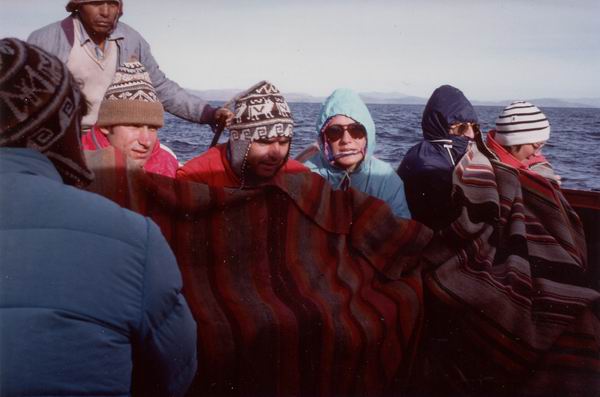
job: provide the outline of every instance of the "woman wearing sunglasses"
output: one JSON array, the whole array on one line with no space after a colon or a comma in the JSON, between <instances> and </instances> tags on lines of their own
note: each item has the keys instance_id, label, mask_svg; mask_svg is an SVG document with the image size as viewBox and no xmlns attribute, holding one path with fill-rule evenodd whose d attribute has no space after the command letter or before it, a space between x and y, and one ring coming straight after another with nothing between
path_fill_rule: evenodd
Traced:
<instances>
[{"instance_id":1,"label":"woman wearing sunglasses","mask_svg":"<svg viewBox=\"0 0 600 397\"><path fill-rule=\"evenodd\" d=\"M408 204L413 218L425 224L434 230L438 230L448 225L457 215L450 204L450 198L452 187L452 175L455 166L465 153L475 134L479 133L478 118L473 106L460 90L449 85L445 85L436 89L431 96L424 110L421 122L424 140L413 147L407 152L398 169L398 173L404 182Z\"/></svg>"},{"instance_id":2,"label":"woman wearing sunglasses","mask_svg":"<svg viewBox=\"0 0 600 397\"><path fill-rule=\"evenodd\" d=\"M338 89L329 96L322 106L317 122L318 143L320 150L305 161L305 165L314 172L319 174L329 181L334 188L345 190L352 187L385 201L391 208L396 217L411 218L405 198L403 182L389 164L374 157L376 143L374 122L366 106L356 93L347 89Z\"/></svg>"}]
</instances>

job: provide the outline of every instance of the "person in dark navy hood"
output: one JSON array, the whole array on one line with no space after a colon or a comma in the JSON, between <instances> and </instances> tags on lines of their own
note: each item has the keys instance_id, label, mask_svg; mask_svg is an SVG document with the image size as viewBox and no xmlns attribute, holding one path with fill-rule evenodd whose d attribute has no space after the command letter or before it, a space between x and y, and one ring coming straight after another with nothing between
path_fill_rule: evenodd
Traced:
<instances>
[{"instance_id":1,"label":"person in dark navy hood","mask_svg":"<svg viewBox=\"0 0 600 397\"><path fill-rule=\"evenodd\" d=\"M414 219L418 220L434 230L438 230L449 224L457 215L453 213L450 203L450 198L452 186L452 174L455 166L466 151L471 141L479 130L477 115L472 105L460 90L449 85L443 85L435 90L428 101L423 113L422 126L424 140L410 149L405 156L397 171L404 183L409 208Z\"/></svg>"}]
</instances>

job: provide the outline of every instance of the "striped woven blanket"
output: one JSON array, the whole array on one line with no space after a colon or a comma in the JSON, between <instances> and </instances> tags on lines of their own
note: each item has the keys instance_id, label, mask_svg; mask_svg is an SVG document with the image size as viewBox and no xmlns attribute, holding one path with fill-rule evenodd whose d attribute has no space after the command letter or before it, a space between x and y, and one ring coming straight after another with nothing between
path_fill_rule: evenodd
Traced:
<instances>
[{"instance_id":1,"label":"striped woven blanket","mask_svg":"<svg viewBox=\"0 0 600 397\"><path fill-rule=\"evenodd\" d=\"M105 150L88 159L98 177L90 189L107 196L120 204L153 218L161 227L177 257L184 280L184 292L198 325L199 372L189 395L298 396L379 396L396 395L406 387L420 338L423 315L422 283L419 268L420 253L430 240L432 232L415 222L396 219L383 202L353 190L347 192L333 191L325 180L313 173L289 175L278 178L271 185L252 190L213 189L203 185L124 171L122 160Z\"/></svg>"},{"instance_id":2,"label":"striped woven blanket","mask_svg":"<svg viewBox=\"0 0 600 397\"><path fill-rule=\"evenodd\" d=\"M589 288L585 241L580 221L559 190L542 177L532 172L516 170L496 160L482 143L468 152L457 167L454 176L453 200L462 210L460 217L428 248L427 257L433 269L425 276L428 316L426 352L428 357L425 376L440 382L431 390L442 394L523 395L548 396L590 396L600 394L600 294Z\"/></svg>"}]
</instances>

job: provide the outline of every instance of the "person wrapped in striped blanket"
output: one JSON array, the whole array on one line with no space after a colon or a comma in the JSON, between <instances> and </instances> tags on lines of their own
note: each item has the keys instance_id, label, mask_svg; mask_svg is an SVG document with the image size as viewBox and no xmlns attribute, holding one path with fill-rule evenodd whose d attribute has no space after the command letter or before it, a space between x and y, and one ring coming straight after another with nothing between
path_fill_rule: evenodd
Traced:
<instances>
[{"instance_id":1,"label":"person wrapped in striped blanket","mask_svg":"<svg viewBox=\"0 0 600 397\"><path fill-rule=\"evenodd\" d=\"M475 138L476 143L459 162L453 175L453 205L458 207L460 215L448 228L442 230L426 252L431 267L425 277L426 292L427 334L423 347L424 357L422 376L428 383L420 389L428 394L465 395L587 396L600 389L600 293L592 288L586 257L586 244L580 220L563 195L555 179L534 171L516 157L529 150L529 162L540 154L535 151L549 137L549 125L540 111L533 120L523 120L538 109L525 103L516 103L504 110L495 134L488 135L487 146L479 133Z\"/></svg>"}]
</instances>

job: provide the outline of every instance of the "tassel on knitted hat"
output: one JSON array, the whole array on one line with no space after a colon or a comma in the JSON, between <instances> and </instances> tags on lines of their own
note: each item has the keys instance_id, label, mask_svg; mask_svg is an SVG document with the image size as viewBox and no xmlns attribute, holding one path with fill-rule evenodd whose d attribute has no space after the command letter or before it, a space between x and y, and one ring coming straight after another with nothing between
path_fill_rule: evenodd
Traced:
<instances>
[{"instance_id":1,"label":"tassel on knitted hat","mask_svg":"<svg viewBox=\"0 0 600 397\"><path fill-rule=\"evenodd\" d=\"M109 87L100 106L97 124L100 128L118 125L146 125L161 128L164 124L164 109L158 98L148 73L140 62L128 62L119 67L116 72L112 83Z\"/></svg>"},{"instance_id":2,"label":"tassel on knitted hat","mask_svg":"<svg viewBox=\"0 0 600 397\"><path fill-rule=\"evenodd\" d=\"M540 109L528 102L522 101L516 101L506 107L496 120L496 131L495 140L503 146L511 146L532 143L544 142L549 139L550 133L550 123Z\"/></svg>"}]
</instances>

